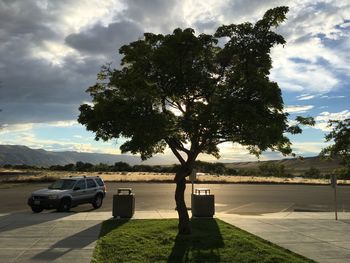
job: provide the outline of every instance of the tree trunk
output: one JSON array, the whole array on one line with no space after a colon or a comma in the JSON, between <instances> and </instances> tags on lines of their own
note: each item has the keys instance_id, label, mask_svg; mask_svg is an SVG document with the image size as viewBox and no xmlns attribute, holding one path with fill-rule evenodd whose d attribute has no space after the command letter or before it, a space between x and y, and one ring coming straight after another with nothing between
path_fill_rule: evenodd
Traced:
<instances>
[{"instance_id":1,"label":"tree trunk","mask_svg":"<svg viewBox=\"0 0 350 263\"><path fill-rule=\"evenodd\" d=\"M186 187L186 178L188 171L185 170L187 169L181 169L180 167L180 171L178 171L175 177L176 185L175 195L176 207L178 213L179 219L178 228L179 234L190 234L191 232L190 226L189 223L189 217L185 201L184 195Z\"/></svg>"}]
</instances>

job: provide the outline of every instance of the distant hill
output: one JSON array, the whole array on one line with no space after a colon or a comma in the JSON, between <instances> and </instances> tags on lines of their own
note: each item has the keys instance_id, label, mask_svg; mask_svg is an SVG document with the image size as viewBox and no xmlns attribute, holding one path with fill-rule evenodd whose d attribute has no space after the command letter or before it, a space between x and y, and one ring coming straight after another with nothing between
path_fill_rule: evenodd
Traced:
<instances>
[{"instance_id":1,"label":"distant hill","mask_svg":"<svg viewBox=\"0 0 350 263\"><path fill-rule=\"evenodd\" d=\"M63 165L71 163L76 163L77 161L88 162L94 164L102 163L113 164L120 161L129 163L131 165L140 164L141 160L138 156L124 155L103 154L97 153L90 153L69 151L63 152L58 152L48 151L41 149L32 149L28 147L24 146L14 145L0 145L0 165L9 164L15 165L22 164L37 166L47 167L53 165Z\"/></svg>"},{"instance_id":2,"label":"distant hill","mask_svg":"<svg viewBox=\"0 0 350 263\"><path fill-rule=\"evenodd\" d=\"M103 163L110 164L110 165L120 161L128 163L131 165L143 164L154 165L170 165L172 161L164 156L156 156L143 163L139 157L130 155L119 155L95 153L77 152L72 151L60 152L48 151L41 149L32 149L26 146L14 145L0 145L0 165L9 164L14 165L23 164L42 167L47 167L53 165L63 165L80 161L94 164ZM301 173L312 167L319 169L323 173L329 172L336 168L341 167L338 160L327 161L323 160L319 157L309 157L301 159L296 158L268 161L245 162L225 163L225 166L229 168L249 170L257 170L262 163L269 162L267 163L283 164L287 172L295 174Z\"/></svg>"},{"instance_id":3,"label":"distant hill","mask_svg":"<svg viewBox=\"0 0 350 263\"><path fill-rule=\"evenodd\" d=\"M250 170L257 170L261 164L266 163L271 163L284 165L286 171L294 174L301 173L307 170L312 167L319 169L323 173L331 172L333 169L343 167L339 164L340 160L325 160L317 156L314 157L296 158L285 159L279 160L264 161L246 162L241 162L226 164L225 166L229 168Z\"/></svg>"}]
</instances>

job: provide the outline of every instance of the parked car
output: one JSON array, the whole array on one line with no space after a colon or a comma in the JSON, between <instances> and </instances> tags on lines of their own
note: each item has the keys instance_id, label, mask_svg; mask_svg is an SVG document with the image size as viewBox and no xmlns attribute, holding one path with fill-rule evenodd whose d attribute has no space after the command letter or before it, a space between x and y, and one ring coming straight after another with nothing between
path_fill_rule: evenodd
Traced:
<instances>
[{"instance_id":1,"label":"parked car","mask_svg":"<svg viewBox=\"0 0 350 263\"><path fill-rule=\"evenodd\" d=\"M38 190L33 192L28 200L28 204L31 208L33 212L38 213L42 212L45 209L57 209L57 211L65 212L70 210L70 208L86 203L91 203L94 208L96 209L102 206L103 200L106 194L106 188L105 184L101 178L97 176L91 177L81 176L79 177L71 177L60 179L51 184L48 188Z\"/></svg>"}]
</instances>

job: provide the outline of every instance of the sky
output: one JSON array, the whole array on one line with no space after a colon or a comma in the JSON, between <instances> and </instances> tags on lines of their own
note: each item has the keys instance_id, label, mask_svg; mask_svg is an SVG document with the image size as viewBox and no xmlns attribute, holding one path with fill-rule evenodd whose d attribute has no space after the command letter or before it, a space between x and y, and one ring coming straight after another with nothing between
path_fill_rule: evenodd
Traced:
<instances>
[{"instance_id":1,"label":"sky","mask_svg":"<svg viewBox=\"0 0 350 263\"><path fill-rule=\"evenodd\" d=\"M71 150L85 152L97 152L120 154L119 146L124 140L105 142L94 141L94 134L85 130L85 127L77 123L78 106L91 100L85 90L96 82L96 75L104 63L111 62L114 67L119 67L120 57L117 50L123 45L141 38L144 32L168 34L178 27L195 29L196 33L214 33L217 27L223 24L240 23L248 21L255 22L270 8L283 5L290 7L286 21L276 31L284 36L287 45L274 47L271 53L273 64L270 78L278 83L282 91L286 111L290 113L291 124L296 115L313 116L317 122L314 127L306 127L301 135L290 136L295 154L303 156L315 156L327 145L324 140L324 136L329 130L326 123L330 119L342 120L350 117L349 95L350 91L350 0L291 0L182 0L102 0L0 0L0 110L0 123L3 127L0 131L0 144L14 144L57 151ZM257 158L249 155L245 148L239 145L227 143L220 146L222 162L253 161ZM283 158L280 154L266 151L259 159L263 160ZM171 163L176 162L168 148L163 157ZM201 155L200 159L207 161L217 161L214 157Z\"/></svg>"}]
</instances>

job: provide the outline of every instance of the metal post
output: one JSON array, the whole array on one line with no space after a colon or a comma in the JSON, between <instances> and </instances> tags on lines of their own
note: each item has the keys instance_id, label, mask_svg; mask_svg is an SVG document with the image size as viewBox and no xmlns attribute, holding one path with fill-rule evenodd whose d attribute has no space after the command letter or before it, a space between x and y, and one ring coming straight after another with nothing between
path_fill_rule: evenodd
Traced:
<instances>
[{"instance_id":1,"label":"metal post","mask_svg":"<svg viewBox=\"0 0 350 263\"><path fill-rule=\"evenodd\" d=\"M332 174L334 175L331 175L331 186L333 187L334 191L334 200L335 216L335 220L338 220L337 209L338 211L337 204L337 190L336 192L337 186L337 180L336 175Z\"/></svg>"},{"instance_id":2,"label":"metal post","mask_svg":"<svg viewBox=\"0 0 350 263\"><path fill-rule=\"evenodd\" d=\"M192 196L194 193L194 182L195 181L191 180L192 184Z\"/></svg>"},{"instance_id":3,"label":"metal post","mask_svg":"<svg viewBox=\"0 0 350 263\"><path fill-rule=\"evenodd\" d=\"M337 191L336 190L337 188L335 184L334 190L334 194L335 208L335 220L338 220L337 209L338 211L337 206Z\"/></svg>"},{"instance_id":4,"label":"metal post","mask_svg":"<svg viewBox=\"0 0 350 263\"><path fill-rule=\"evenodd\" d=\"M194 182L196 179L196 170L193 170L189 177L191 181L192 185L192 194L194 194Z\"/></svg>"}]
</instances>

